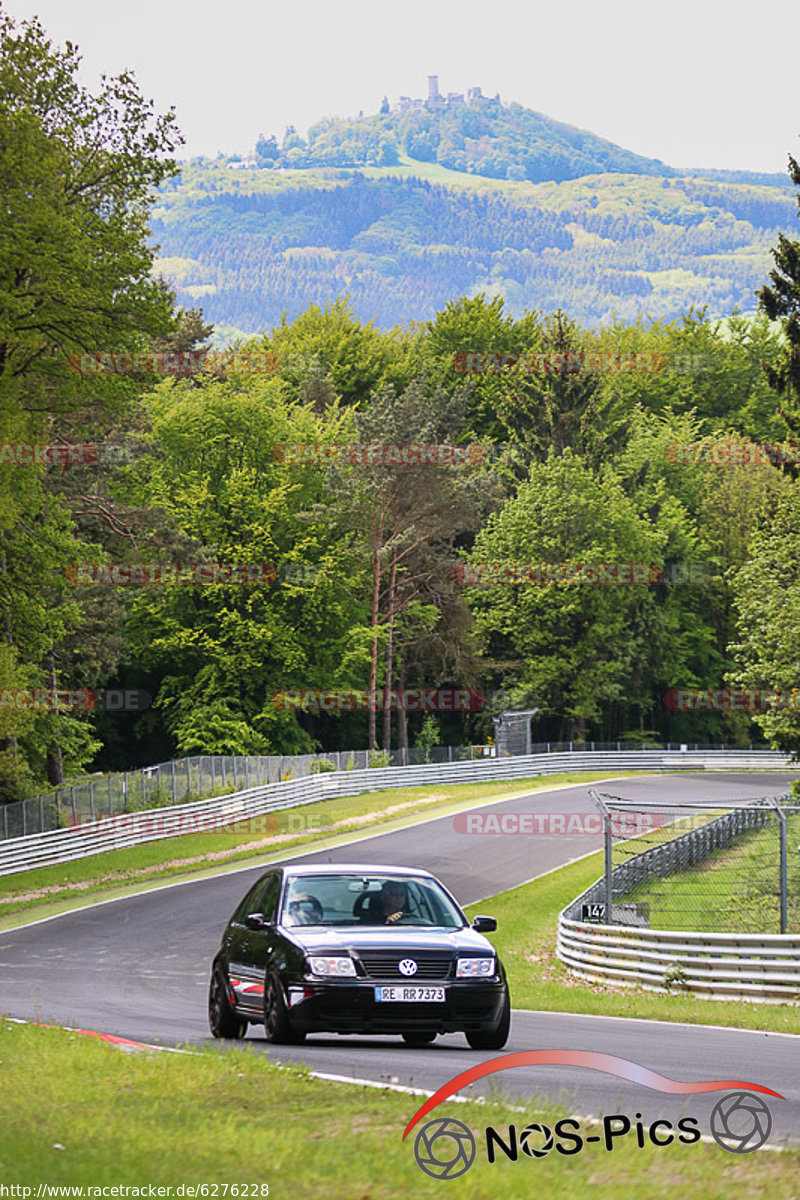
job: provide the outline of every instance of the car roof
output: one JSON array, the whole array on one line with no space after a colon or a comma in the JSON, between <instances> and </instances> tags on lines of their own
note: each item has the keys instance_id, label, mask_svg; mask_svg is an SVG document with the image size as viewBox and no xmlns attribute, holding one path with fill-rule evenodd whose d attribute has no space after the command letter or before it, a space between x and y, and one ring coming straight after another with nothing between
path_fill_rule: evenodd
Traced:
<instances>
[{"instance_id":1,"label":"car roof","mask_svg":"<svg viewBox=\"0 0 800 1200\"><path fill-rule=\"evenodd\" d=\"M426 878L436 878L429 872L418 868L392 865L370 864L334 863L316 863L292 865L283 867L284 875L300 877L310 875L331 874L365 876L386 875L409 876L416 876Z\"/></svg>"}]
</instances>

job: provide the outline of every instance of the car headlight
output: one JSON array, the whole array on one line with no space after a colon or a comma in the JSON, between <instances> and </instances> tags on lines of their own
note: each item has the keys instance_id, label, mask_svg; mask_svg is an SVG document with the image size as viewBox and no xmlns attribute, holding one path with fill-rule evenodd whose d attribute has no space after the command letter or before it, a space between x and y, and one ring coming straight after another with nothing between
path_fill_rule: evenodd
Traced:
<instances>
[{"instance_id":1,"label":"car headlight","mask_svg":"<svg viewBox=\"0 0 800 1200\"><path fill-rule=\"evenodd\" d=\"M458 958L456 976L462 978L487 977L495 974L495 957L476 958L478 957L469 958Z\"/></svg>"},{"instance_id":2,"label":"car headlight","mask_svg":"<svg viewBox=\"0 0 800 1200\"><path fill-rule=\"evenodd\" d=\"M339 955L335 956L313 956L308 958L310 970L314 975L340 977L356 975L355 965L353 959L347 956Z\"/></svg>"}]
</instances>

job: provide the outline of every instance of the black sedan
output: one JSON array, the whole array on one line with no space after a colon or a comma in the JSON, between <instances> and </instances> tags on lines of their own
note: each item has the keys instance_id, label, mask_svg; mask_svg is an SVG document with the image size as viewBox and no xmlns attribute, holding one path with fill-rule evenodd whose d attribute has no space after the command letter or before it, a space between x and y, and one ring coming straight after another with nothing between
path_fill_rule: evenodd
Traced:
<instances>
[{"instance_id":1,"label":"black sedan","mask_svg":"<svg viewBox=\"0 0 800 1200\"><path fill-rule=\"evenodd\" d=\"M268 1042L301 1042L307 1033L399 1034L412 1046L432 1042L437 1034L461 1031L474 1049L500 1049L506 1044L510 1022L510 998L504 967L484 934L497 928L494 918L478 915L471 925L449 891L428 872L408 868L338 865L277 866L267 871L247 894L228 923L213 964L209 996L209 1025L215 1038L243 1038L249 1023L263 1024Z\"/></svg>"}]
</instances>

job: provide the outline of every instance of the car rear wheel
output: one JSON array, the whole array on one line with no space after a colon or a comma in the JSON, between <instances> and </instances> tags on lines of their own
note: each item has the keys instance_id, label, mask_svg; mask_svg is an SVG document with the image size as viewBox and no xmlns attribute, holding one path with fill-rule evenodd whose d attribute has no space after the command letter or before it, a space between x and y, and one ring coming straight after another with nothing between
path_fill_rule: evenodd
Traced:
<instances>
[{"instance_id":1,"label":"car rear wheel","mask_svg":"<svg viewBox=\"0 0 800 1200\"><path fill-rule=\"evenodd\" d=\"M209 992L209 1025L214 1038L232 1039L237 1040L243 1038L247 1029L248 1023L236 1014L229 1002L227 983L221 967L217 964L213 969Z\"/></svg>"},{"instance_id":2,"label":"car rear wheel","mask_svg":"<svg viewBox=\"0 0 800 1200\"><path fill-rule=\"evenodd\" d=\"M267 1041L277 1044L294 1044L303 1043L306 1034L296 1031L291 1027L282 988L276 975L269 973L266 978L264 998L264 1027Z\"/></svg>"},{"instance_id":3,"label":"car rear wheel","mask_svg":"<svg viewBox=\"0 0 800 1200\"><path fill-rule=\"evenodd\" d=\"M494 1026L488 1026L478 1031L465 1033L466 1038L471 1048L479 1050L493 1050L500 1049L505 1046L510 1030L510 1000L508 991L506 991L503 1006L499 1020Z\"/></svg>"},{"instance_id":4,"label":"car rear wheel","mask_svg":"<svg viewBox=\"0 0 800 1200\"><path fill-rule=\"evenodd\" d=\"M408 1045L417 1046L428 1044L434 1041L437 1035L435 1032L412 1032L402 1034L403 1039Z\"/></svg>"}]
</instances>

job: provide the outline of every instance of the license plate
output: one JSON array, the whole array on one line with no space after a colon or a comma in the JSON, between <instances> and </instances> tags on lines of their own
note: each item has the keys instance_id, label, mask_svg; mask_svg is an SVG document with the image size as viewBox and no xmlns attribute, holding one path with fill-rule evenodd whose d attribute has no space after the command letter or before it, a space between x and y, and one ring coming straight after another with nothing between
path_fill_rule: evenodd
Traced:
<instances>
[{"instance_id":1,"label":"license plate","mask_svg":"<svg viewBox=\"0 0 800 1200\"><path fill-rule=\"evenodd\" d=\"M430 986L380 986L375 988L375 1001L380 1002L445 1002L445 988L441 986L436 987Z\"/></svg>"}]
</instances>

